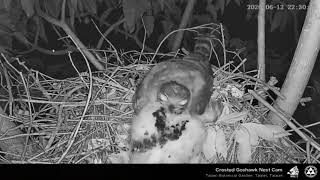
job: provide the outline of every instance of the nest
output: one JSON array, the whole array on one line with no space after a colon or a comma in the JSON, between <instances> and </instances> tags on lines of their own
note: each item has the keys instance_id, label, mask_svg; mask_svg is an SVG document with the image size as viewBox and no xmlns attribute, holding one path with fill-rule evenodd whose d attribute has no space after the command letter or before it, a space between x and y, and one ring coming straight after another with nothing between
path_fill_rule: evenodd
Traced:
<instances>
[{"instance_id":1,"label":"nest","mask_svg":"<svg viewBox=\"0 0 320 180\"><path fill-rule=\"evenodd\" d=\"M128 163L129 135L131 121L134 115L131 105L131 101L136 87L145 75L154 66L151 62L155 55L133 51L120 53L112 51L109 56L117 57L123 62L129 62L128 65L109 64L104 72L79 73L79 77L60 80L49 77L37 71L31 70L20 64L25 70L25 74L18 71L6 60L2 62L0 104L3 111L0 116L2 121L14 123L8 128L1 132L0 141L7 146L1 146L1 161L7 163ZM230 62L219 68L213 67L215 78L214 86L215 90L211 98L211 104L220 99L224 106L222 113L216 122L206 122L206 127L208 131L208 136L203 154L203 163L286 163L319 162L319 151L312 149L305 149L294 143L287 136L289 131L284 131L273 125L268 125L266 115L271 110L265 99L273 100L270 92L280 95L273 82L265 83L256 78L256 72L243 73L239 69L245 62L235 53L235 57L239 59L241 65L235 66ZM9 149L13 138L24 145ZM179 56L179 54L157 54L156 58Z\"/></svg>"}]
</instances>

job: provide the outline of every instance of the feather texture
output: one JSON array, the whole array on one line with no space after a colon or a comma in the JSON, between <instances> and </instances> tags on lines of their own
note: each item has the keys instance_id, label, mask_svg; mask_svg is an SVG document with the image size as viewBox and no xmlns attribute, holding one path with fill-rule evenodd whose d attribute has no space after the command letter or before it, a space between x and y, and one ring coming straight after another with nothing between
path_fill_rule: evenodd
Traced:
<instances>
[{"instance_id":1,"label":"feather texture","mask_svg":"<svg viewBox=\"0 0 320 180\"><path fill-rule=\"evenodd\" d=\"M211 42L209 38L206 39L202 37L196 41L195 52L187 56L182 59L172 59L158 64L151 69L137 88L136 92L133 98L133 107L136 113L149 102L156 102L158 97L159 89L165 84L173 81L189 89L190 93L190 102L187 107L190 114L201 114L204 112L207 105L210 99L212 93L213 79L212 74L213 76L212 70L209 63L208 55L211 51Z\"/></svg>"},{"instance_id":2,"label":"feather texture","mask_svg":"<svg viewBox=\"0 0 320 180\"><path fill-rule=\"evenodd\" d=\"M131 138L130 163L200 163L203 144L206 138L206 131L204 127L203 122L207 120L214 119L219 115L212 105L208 106L213 88L213 74L209 62L209 58L211 50L211 38L199 37L196 42L194 52L187 56L181 59L171 59L165 62L159 63L150 70L138 87L133 98L133 108L136 115L133 120L131 130ZM183 111L176 113L169 108L172 104L177 105L181 105ZM180 89L177 94L170 91L175 89ZM170 97L165 95L170 93ZM163 102L168 100L168 104Z\"/></svg>"},{"instance_id":3,"label":"feather texture","mask_svg":"<svg viewBox=\"0 0 320 180\"><path fill-rule=\"evenodd\" d=\"M134 123L131 134L132 140L132 147L130 157L130 163L198 163L200 162L203 143L206 137L206 132L201 120L198 119L192 116L188 113L184 113L179 115L167 114L161 110L161 107L152 105L148 105L143 108L135 119L139 123Z\"/></svg>"}]
</instances>

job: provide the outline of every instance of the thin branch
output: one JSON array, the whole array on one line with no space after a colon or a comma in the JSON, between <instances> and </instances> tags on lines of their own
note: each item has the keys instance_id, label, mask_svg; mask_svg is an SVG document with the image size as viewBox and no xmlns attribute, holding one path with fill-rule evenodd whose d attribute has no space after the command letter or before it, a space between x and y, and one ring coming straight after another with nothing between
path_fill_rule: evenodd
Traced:
<instances>
[{"instance_id":1,"label":"thin branch","mask_svg":"<svg viewBox=\"0 0 320 180\"><path fill-rule=\"evenodd\" d=\"M144 21L142 17L141 15L141 18L144 29L144 35L143 46L140 53L138 61L138 63L140 63L143 51L144 51L144 47L147 34L147 32Z\"/></svg>"},{"instance_id":2,"label":"thin branch","mask_svg":"<svg viewBox=\"0 0 320 180\"><path fill-rule=\"evenodd\" d=\"M123 63L120 58L118 54L118 51L117 50L113 45L102 33L98 27L92 19L92 22L97 30L101 35L103 39L107 41L113 50L116 55L116 57L119 63L122 64L123 64Z\"/></svg>"},{"instance_id":3,"label":"thin branch","mask_svg":"<svg viewBox=\"0 0 320 180\"><path fill-rule=\"evenodd\" d=\"M186 28L193 11L194 5L195 7L196 0L189 0L184 12L183 16L181 20L181 22L178 29L182 29ZM173 44L172 51L175 52L177 51L181 44L183 37L184 31L179 31L176 36Z\"/></svg>"},{"instance_id":4,"label":"thin branch","mask_svg":"<svg viewBox=\"0 0 320 180\"><path fill-rule=\"evenodd\" d=\"M310 142L310 146L311 145L317 149L319 152L320 150L320 145L311 138L305 134L299 129L280 112L272 106L261 97L255 92L251 90L248 90L249 93L260 102L268 108L276 115L284 121L290 128L294 129L297 134L304 140L307 142Z\"/></svg>"},{"instance_id":5,"label":"thin branch","mask_svg":"<svg viewBox=\"0 0 320 180\"><path fill-rule=\"evenodd\" d=\"M39 1L36 1L35 4L36 9L40 17L44 18L47 21L61 28L65 31L65 33L69 35L75 43L83 52L91 63L99 70L104 70L104 68L96 58L86 47L77 36L70 28L66 23L65 21L60 20L60 21L56 19L51 17L43 12L42 11L40 7Z\"/></svg>"},{"instance_id":6,"label":"thin branch","mask_svg":"<svg viewBox=\"0 0 320 180\"><path fill-rule=\"evenodd\" d=\"M189 28L182 29L178 29L171 32L165 36L158 46L150 62L151 63L153 62L157 54L160 49L161 46L169 36L177 32L182 31L191 31L195 32L197 28L198 29L214 29L211 27L209 27L216 24L212 23L207 23L209 24L204 24L202 25Z\"/></svg>"},{"instance_id":7,"label":"thin branch","mask_svg":"<svg viewBox=\"0 0 320 180\"><path fill-rule=\"evenodd\" d=\"M8 73L7 69L3 66L3 72L6 80L7 86L9 97L8 96L9 110L9 115L12 116L13 114L12 115L13 111L12 109L13 105L13 96L12 91L13 93L12 89Z\"/></svg>"},{"instance_id":8,"label":"thin branch","mask_svg":"<svg viewBox=\"0 0 320 180\"><path fill-rule=\"evenodd\" d=\"M154 49L149 47L146 45L143 45L143 44L138 38L136 35L130 35L132 34L125 32L127 31L122 30L117 27L114 28L115 31L120 33L134 40L138 46L142 49L143 47L144 46L145 50L145 51L150 52L155 52L155 50ZM112 26L111 24L105 21L101 21L101 24L103 24L107 26ZM94 16L93 16L96 20L98 18Z\"/></svg>"},{"instance_id":9,"label":"thin branch","mask_svg":"<svg viewBox=\"0 0 320 180\"><path fill-rule=\"evenodd\" d=\"M63 0L62 5L62 6L61 10L62 8L61 13L61 21L64 22L65 22L65 14L66 4L66 0Z\"/></svg>"},{"instance_id":10,"label":"thin branch","mask_svg":"<svg viewBox=\"0 0 320 180\"><path fill-rule=\"evenodd\" d=\"M57 162L58 163L60 163L64 158L67 154L73 144L78 133L81 125L87 112L92 95L93 83L92 72L90 66L90 65L86 56L85 55L85 54L76 43L77 43L75 40L70 37L72 40L76 45L78 49L81 53L85 60L89 73L89 90L87 98L85 107L82 113L82 114L81 118L77 125L73 134L71 135L70 140L68 143L67 149L66 150L63 154L59 159Z\"/></svg>"},{"instance_id":11,"label":"thin branch","mask_svg":"<svg viewBox=\"0 0 320 180\"><path fill-rule=\"evenodd\" d=\"M125 22L125 18L122 19L118 21L114 24L112 25L104 32L102 37L100 38L96 47L96 49L101 49L101 47L103 43L104 39L103 37L107 37L109 33L113 31L114 29L115 28L119 26L120 25Z\"/></svg>"}]
</instances>

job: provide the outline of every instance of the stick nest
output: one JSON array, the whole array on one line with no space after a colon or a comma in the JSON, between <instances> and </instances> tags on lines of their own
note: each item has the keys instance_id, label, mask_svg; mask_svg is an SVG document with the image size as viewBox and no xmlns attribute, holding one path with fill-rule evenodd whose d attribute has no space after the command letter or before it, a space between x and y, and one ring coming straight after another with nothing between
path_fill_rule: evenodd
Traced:
<instances>
[{"instance_id":1,"label":"stick nest","mask_svg":"<svg viewBox=\"0 0 320 180\"><path fill-rule=\"evenodd\" d=\"M2 121L9 121L17 125L1 132L0 141L4 142L19 138L28 144L16 152L4 151L3 147L1 161L11 163L128 163L130 121L134 117L131 102L136 87L145 75L154 65L150 62L154 54L149 54L132 51L123 53L115 52L109 54L114 57L119 57L122 62L128 62L128 65L108 64L104 72L84 73L79 73L79 77L60 80L49 77L37 71L27 69L20 61L24 74L17 70L6 61L2 62L0 104L5 113L1 115ZM207 147L203 155L204 163L237 163L241 162L256 163L287 163L318 162L317 151L313 149L304 149L291 141L286 136L288 132L282 132L273 125L268 125L268 120L266 114L271 110L256 99L257 96L273 101L270 92L280 95L273 82L265 83L261 82L256 76L256 71L248 73L240 72L239 67L245 62L235 53L240 62L240 66L234 66L232 62L226 64L220 68L213 67L215 79L215 90L210 103L214 103L217 99L223 102L224 108L217 122L205 122L208 132ZM157 59L168 58L182 54L157 54ZM278 134L281 138L277 140L273 138ZM8 133L13 129L18 133ZM259 132L253 131L258 128ZM249 141L245 140L249 137Z\"/></svg>"}]
</instances>

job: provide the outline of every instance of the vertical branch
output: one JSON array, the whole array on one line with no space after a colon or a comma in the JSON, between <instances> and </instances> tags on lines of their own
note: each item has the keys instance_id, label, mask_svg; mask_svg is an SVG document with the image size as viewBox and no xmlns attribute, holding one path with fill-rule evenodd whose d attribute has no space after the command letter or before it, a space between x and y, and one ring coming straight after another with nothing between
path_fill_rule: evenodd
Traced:
<instances>
[{"instance_id":1,"label":"vertical branch","mask_svg":"<svg viewBox=\"0 0 320 180\"><path fill-rule=\"evenodd\" d=\"M317 57L319 51L320 45L320 6L320 0L311 0L308 8L307 13L299 41L290 67L283 85L281 89L281 94L285 95L285 99L278 98L275 102L274 107L280 108L281 110L285 112L289 115L293 115L299 103L309 79ZM286 124L278 117L274 113L270 113L269 118L273 124L280 125Z\"/></svg>"},{"instance_id":2,"label":"vertical branch","mask_svg":"<svg viewBox=\"0 0 320 180\"><path fill-rule=\"evenodd\" d=\"M196 0L189 0L183 15L180 25L179 24L179 29L183 29L186 28L188 22L192 14L194 6L196 2ZM176 36L173 44L172 51L176 52L179 48L181 44L183 37L184 31L179 31Z\"/></svg>"},{"instance_id":3,"label":"vertical branch","mask_svg":"<svg viewBox=\"0 0 320 180\"><path fill-rule=\"evenodd\" d=\"M65 16L66 4L66 0L63 0L62 4L61 17L61 21L65 22Z\"/></svg>"},{"instance_id":4,"label":"vertical branch","mask_svg":"<svg viewBox=\"0 0 320 180\"><path fill-rule=\"evenodd\" d=\"M265 81L265 10L266 0L260 0L259 2L259 6L258 23L258 36L257 40L258 48L258 77L263 81Z\"/></svg>"}]
</instances>

